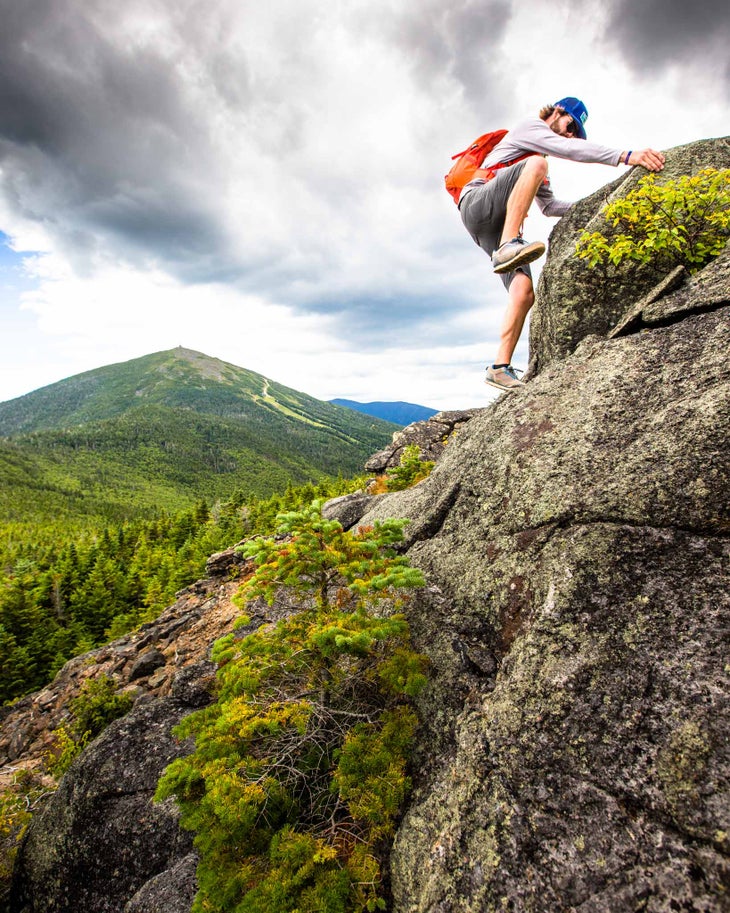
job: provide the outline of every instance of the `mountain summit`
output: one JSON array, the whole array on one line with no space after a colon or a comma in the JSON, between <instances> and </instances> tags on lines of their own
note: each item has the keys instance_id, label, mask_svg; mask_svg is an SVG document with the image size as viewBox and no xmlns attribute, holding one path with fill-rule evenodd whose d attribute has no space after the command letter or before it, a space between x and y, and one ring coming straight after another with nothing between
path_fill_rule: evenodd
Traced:
<instances>
[{"instance_id":1,"label":"mountain summit","mask_svg":"<svg viewBox=\"0 0 730 913\"><path fill-rule=\"evenodd\" d=\"M242 489L257 495L326 475L359 473L368 455L388 442L396 425L312 398L256 373L181 347L79 374L0 405L0 481L4 482L0 499L0 517L20 518L27 504L55 506L58 499L73 494L80 510L112 516L140 509L178 508L197 498L218 499ZM29 483L49 497L21 496Z\"/></svg>"},{"instance_id":2,"label":"mountain summit","mask_svg":"<svg viewBox=\"0 0 730 913\"><path fill-rule=\"evenodd\" d=\"M12 400L0 404L0 435L6 436L52 429L65 429L84 424L112 419L144 406L156 406L227 418L255 417L257 412L270 416L285 416L290 420L311 426L341 428L350 414L330 409L328 404L276 383L261 375L190 349L178 347L125 362L106 366L76 375Z\"/></svg>"}]
</instances>

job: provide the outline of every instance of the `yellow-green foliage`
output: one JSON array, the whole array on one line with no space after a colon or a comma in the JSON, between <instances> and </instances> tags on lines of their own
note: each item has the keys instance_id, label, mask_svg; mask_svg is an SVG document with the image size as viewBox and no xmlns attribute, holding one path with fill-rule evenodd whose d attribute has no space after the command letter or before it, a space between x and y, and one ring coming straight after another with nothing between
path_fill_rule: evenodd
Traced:
<instances>
[{"instance_id":1,"label":"yellow-green foliage","mask_svg":"<svg viewBox=\"0 0 730 913\"><path fill-rule=\"evenodd\" d=\"M5 903L10 884L15 856L21 840L30 821L34 809L48 792L37 775L30 770L20 770L15 774L13 782L0 796L0 908L5 909Z\"/></svg>"},{"instance_id":2,"label":"yellow-green foliage","mask_svg":"<svg viewBox=\"0 0 730 913\"><path fill-rule=\"evenodd\" d=\"M434 461L425 461L420 459L420 450L416 444L406 446L401 455L399 466L387 470L388 479L386 487L388 491L400 491L408 488L428 477L434 465Z\"/></svg>"},{"instance_id":3,"label":"yellow-green foliage","mask_svg":"<svg viewBox=\"0 0 730 913\"><path fill-rule=\"evenodd\" d=\"M78 755L82 752L88 743L88 737L83 735L80 737L75 734L71 726L63 723L54 731L54 740L52 749L48 753L46 759L46 765L50 773L59 780L69 768Z\"/></svg>"},{"instance_id":4,"label":"yellow-green foliage","mask_svg":"<svg viewBox=\"0 0 730 913\"><path fill-rule=\"evenodd\" d=\"M318 503L305 510L280 516L279 533L291 538L262 540L249 550L258 563L256 574L244 587L244 596L271 598L282 585L315 598L312 605L272 626L263 626L238 641L233 633L216 644L213 656L219 664L217 702L185 719L176 731L180 738L195 737L195 753L171 763L160 782L156 798L177 797L183 826L196 832L195 842L200 854L199 890L193 909L197 913L339 913L383 909L380 865L409 787L407 761L417 722L409 700L425 683L425 660L410 648L408 624L402 614L373 615L372 605L387 597L392 603L399 589L424 583L421 575L392 552L402 533L402 524L390 522L355 535L343 531L339 523L322 520Z\"/></svg>"},{"instance_id":5,"label":"yellow-green foliage","mask_svg":"<svg viewBox=\"0 0 730 913\"><path fill-rule=\"evenodd\" d=\"M576 253L593 267L607 263L617 265L626 260L661 266L685 265L690 271L698 270L722 251L730 233L730 170L705 169L692 176L685 176L659 184L655 174L648 174L639 181L636 188L623 197L606 205L601 214L615 230L608 236L600 231L584 232L577 242Z\"/></svg>"},{"instance_id":6,"label":"yellow-green foliage","mask_svg":"<svg viewBox=\"0 0 730 913\"><path fill-rule=\"evenodd\" d=\"M359 722L348 734L338 755L338 762L334 772L333 781L342 799L347 803L353 819L370 822L372 837L388 837L392 835L393 823L404 801L410 782L406 773L406 758L417 724L416 716L411 708L401 706L384 714L379 725Z\"/></svg>"},{"instance_id":7,"label":"yellow-green foliage","mask_svg":"<svg viewBox=\"0 0 730 913\"><path fill-rule=\"evenodd\" d=\"M71 713L71 722L60 726L56 731L56 743L53 757L48 758L48 768L55 777L62 776L74 760L92 739L99 735L108 724L127 713L131 708L133 700L129 694L115 694L115 681L102 674L98 678L88 680L77 696L69 701L69 709Z\"/></svg>"},{"instance_id":8,"label":"yellow-green foliage","mask_svg":"<svg viewBox=\"0 0 730 913\"><path fill-rule=\"evenodd\" d=\"M241 548L243 554L254 559L257 566L256 575L242 587L247 600L262 596L270 605L280 587L285 586L303 594L311 593L321 609L327 606L333 584L340 583L338 598L346 598L346 590L352 595L367 593L371 597L376 590L386 594L389 589L423 585L423 579L419 571L409 567L406 558L397 556L393 546L402 541L404 521L390 519L369 528L360 528L358 536L345 532L338 521L324 519L321 514L322 500L315 500L307 508L278 515L277 538L256 538Z\"/></svg>"}]
</instances>

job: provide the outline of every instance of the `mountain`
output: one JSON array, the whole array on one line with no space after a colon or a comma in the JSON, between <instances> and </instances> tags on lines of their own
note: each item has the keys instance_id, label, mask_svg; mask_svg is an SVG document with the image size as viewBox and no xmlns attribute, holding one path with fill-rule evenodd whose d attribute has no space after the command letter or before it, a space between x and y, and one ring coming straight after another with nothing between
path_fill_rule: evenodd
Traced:
<instances>
[{"instance_id":1,"label":"mountain","mask_svg":"<svg viewBox=\"0 0 730 913\"><path fill-rule=\"evenodd\" d=\"M353 475L360 471L368 455L389 441L396 425L312 398L250 371L188 349L178 348L80 374L0 405L0 519L24 519L30 514L92 514L114 518L185 506L200 498L214 501L240 489L259 496L326 475Z\"/></svg>"},{"instance_id":2,"label":"mountain","mask_svg":"<svg viewBox=\"0 0 730 913\"><path fill-rule=\"evenodd\" d=\"M436 414L438 410L423 406L400 401L394 402L374 402L362 403L346 399L331 399L329 403L348 408L357 412L377 417L390 422L405 426L417 421L426 421Z\"/></svg>"}]
</instances>

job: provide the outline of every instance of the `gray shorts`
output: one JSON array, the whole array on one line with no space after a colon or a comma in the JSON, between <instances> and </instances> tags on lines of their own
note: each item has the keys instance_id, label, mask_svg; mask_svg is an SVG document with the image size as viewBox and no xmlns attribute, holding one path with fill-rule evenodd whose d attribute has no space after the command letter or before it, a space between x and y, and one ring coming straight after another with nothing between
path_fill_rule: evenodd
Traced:
<instances>
[{"instance_id":1,"label":"gray shorts","mask_svg":"<svg viewBox=\"0 0 730 913\"><path fill-rule=\"evenodd\" d=\"M507 201L525 165L524 160L509 167L498 170L494 178L489 182L475 186L461 201L459 208L463 223L476 244L490 256L499 245L506 215ZM517 272L521 272L531 278L530 266L525 265L512 272L499 275L508 290L512 280Z\"/></svg>"}]
</instances>

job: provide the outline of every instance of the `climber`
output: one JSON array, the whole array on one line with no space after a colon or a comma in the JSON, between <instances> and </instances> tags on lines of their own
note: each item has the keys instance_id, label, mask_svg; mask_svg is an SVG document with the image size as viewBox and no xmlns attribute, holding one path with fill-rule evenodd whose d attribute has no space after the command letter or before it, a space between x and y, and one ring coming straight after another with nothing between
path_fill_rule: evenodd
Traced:
<instances>
[{"instance_id":1,"label":"climber","mask_svg":"<svg viewBox=\"0 0 730 913\"><path fill-rule=\"evenodd\" d=\"M517 376L511 360L527 315L534 301L534 291L529 263L544 254L545 245L539 241L528 243L522 237L522 224L534 199L544 215L561 217L573 204L555 199L548 178L547 155L588 163L639 165L650 171L660 171L664 167L665 155L652 149L622 151L586 141L585 124L588 114L585 104L576 97L566 97L541 109L538 116L524 121L508 132L483 161L482 168L492 171L487 177L477 177L465 185L459 196L458 204L463 223L476 243L491 257L495 273L499 275L508 291L508 305L501 329L499 346L494 363L487 367L486 383L501 390L510 390L525 385Z\"/></svg>"}]
</instances>

